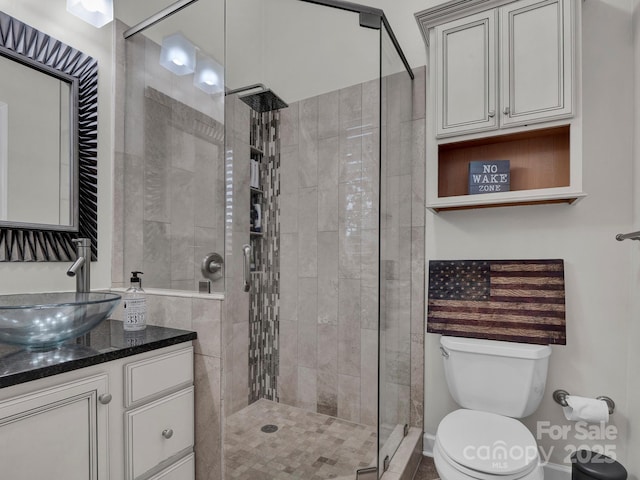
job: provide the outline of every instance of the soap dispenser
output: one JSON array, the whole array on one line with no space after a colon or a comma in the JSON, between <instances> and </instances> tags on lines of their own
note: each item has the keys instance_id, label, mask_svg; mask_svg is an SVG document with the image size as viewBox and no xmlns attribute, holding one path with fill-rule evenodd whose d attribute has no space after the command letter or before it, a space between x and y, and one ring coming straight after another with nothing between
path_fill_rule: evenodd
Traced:
<instances>
[{"instance_id":1,"label":"soap dispenser","mask_svg":"<svg viewBox=\"0 0 640 480\"><path fill-rule=\"evenodd\" d=\"M125 292L123 305L124 311L124 331L138 331L146 328L146 295L141 285L141 278L137 276L143 274L143 272L133 270L131 280L131 285Z\"/></svg>"}]
</instances>

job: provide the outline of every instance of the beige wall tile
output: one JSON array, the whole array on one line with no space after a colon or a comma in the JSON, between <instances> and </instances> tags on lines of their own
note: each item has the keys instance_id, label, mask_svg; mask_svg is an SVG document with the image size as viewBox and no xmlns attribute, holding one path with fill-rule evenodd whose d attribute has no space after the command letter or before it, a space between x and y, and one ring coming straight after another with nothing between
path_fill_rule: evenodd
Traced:
<instances>
[{"instance_id":1,"label":"beige wall tile","mask_svg":"<svg viewBox=\"0 0 640 480\"><path fill-rule=\"evenodd\" d=\"M313 97L299 102L299 161L298 165L299 187L304 188L318 186L318 97Z\"/></svg>"},{"instance_id":2,"label":"beige wall tile","mask_svg":"<svg viewBox=\"0 0 640 480\"><path fill-rule=\"evenodd\" d=\"M298 232L298 277L317 277L318 268L317 247L317 239L318 233L317 229L318 215L318 193L316 187L299 189Z\"/></svg>"},{"instance_id":3,"label":"beige wall tile","mask_svg":"<svg viewBox=\"0 0 640 480\"><path fill-rule=\"evenodd\" d=\"M339 288L339 307L338 330L338 371L343 374L354 376L360 376L360 357L361 353L360 342L361 341L360 334L361 327L360 322L361 315L360 292L360 280L340 279Z\"/></svg>"},{"instance_id":4,"label":"beige wall tile","mask_svg":"<svg viewBox=\"0 0 640 480\"><path fill-rule=\"evenodd\" d=\"M198 338L195 343L195 351L200 354L217 357L221 357L221 340L222 334L221 327L222 317L221 313L222 307L222 302L217 300L212 300L197 298L192 298L192 329L197 332Z\"/></svg>"},{"instance_id":5,"label":"beige wall tile","mask_svg":"<svg viewBox=\"0 0 640 480\"><path fill-rule=\"evenodd\" d=\"M360 422L361 407L360 398L360 377L340 374L338 376L338 416L343 419L349 420L358 423Z\"/></svg>"},{"instance_id":6,"label":"beige wall tile","mask_svg":"<svg viewBox=\"0 0 640 480\"><path fill-rule=\"evenodd\" d=\"M337 137L338 133L339 123L340 95L338 91L334 91L318 96L318 139L325 139L331 137Z\"/></svg>"},{"instance_id":7,"label":"beige wall tile","mask_svg":"<svg viewBox=\"0 0 640 480\"><path fill-rule=\"evenodd\" d=\"M222 480L222 447L221 443L222 427L221 392L221 359L195 354L195 442L196 464L196 478L204 480Z\"/></svg>"},{"instance_id":8,"label":"beige wall tile","mask_svg":"<svg viewBox=\"0 0 640 480\"><path fill-rule=\"evenodd\" d=\"M293 145L298 145L299 141L298 139L299 123L299 102L290 103L288 108L281 110L280 119L281 119L280 132L281 147L285 147Z\"/></svg>"},{"instance_id":9,"label":"beige wall tile","mask_svg":"<svg viewBox=\"0 0 640 480\"><path fill-rule=\"evenodd\" d=\"M317 387L317 412L334 416L337 416L338 392L338 327L334 325L319 325L318 330Z\"/></svg>"},{"instance_id":10,"label":"beige wall tile","mask_svg":"<svg viewBox=\"0 0 640 480\"><path fill-rule=\"evenodd\" d=\"M297 406L300 408L311 411L316 411L317 401L317 372L315 368L310 368L302 366L298 366L298 385Z\"/></svg>"},{"instance_id":11,"label":"beige wall tile","mask_svg":"<svg viewBox=\"0 0 640 480\"><path fill-rule=\"evenodd\" d=\"M377 386L378 380L378 335L377 330L372 330L362 329L361 334L361 423L374 426L377 425L377 420L378 390Z\"/></svg>"}]
</instances>

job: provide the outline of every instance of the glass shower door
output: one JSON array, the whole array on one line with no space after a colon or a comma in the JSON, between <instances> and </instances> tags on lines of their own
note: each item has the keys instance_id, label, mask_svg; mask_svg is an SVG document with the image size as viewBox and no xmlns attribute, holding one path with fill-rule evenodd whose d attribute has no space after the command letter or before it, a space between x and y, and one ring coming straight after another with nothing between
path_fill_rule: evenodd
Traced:
<instances>
[{"instance_id":1,"label":"glass shower door","mask_svg":"<svg viewBox=\"0 0 640 480\"><path fill-rule=\"evenodd\" d=\"M379 476L384 472L405 435L409 424L411 388L410 348L411 344L411 265L412 203L411 199L412 183L412 157L405 149L410 142L412 113L412 81L384 25L380 30L381 40L381 79L380 204L380 278L379 379L379 436Z\"/></svg>"}]
</instances>

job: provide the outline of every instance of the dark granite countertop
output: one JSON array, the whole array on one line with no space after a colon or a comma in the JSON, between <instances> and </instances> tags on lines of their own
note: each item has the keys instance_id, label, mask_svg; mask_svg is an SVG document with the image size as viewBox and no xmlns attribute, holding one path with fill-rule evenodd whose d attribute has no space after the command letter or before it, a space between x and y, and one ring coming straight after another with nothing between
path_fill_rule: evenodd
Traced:
<instances>
[{"instance_id":1,"label":"dark granite countertop","mask_svg":"<svg viewBox=\"0 0 640 480\"><path fill-rule=\"evenodd\" d=\"M123 322L116 320L105 320L100 325L81 337L66 342L56 349L45 351L29 351L17 346L0 343L0 388L6 387L122 358L197 339L197 333L189 331L149 325L145 330L134 332L124 332Z\"/></svg>"}]
</instances>

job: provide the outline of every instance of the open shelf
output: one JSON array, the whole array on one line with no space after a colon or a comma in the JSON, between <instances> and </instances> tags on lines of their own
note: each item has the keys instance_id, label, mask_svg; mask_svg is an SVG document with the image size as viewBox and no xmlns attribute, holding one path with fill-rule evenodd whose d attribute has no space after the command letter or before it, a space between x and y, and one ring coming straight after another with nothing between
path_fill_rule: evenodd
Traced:
<instances>
[{"instance_id":1,"label":"open shelf","mask_svg":"<svg viewBox=\"0 0 640 480\"><path fill-rule=\"evenodd\" d=\"M251 145L250 146L250 150L252 154L261 155L259 156L264 156L264 151L259 148L255 146Z\"/></svg>"},{"instance_id":2,"label":"open shelf","mask_svg":"<svg viewBox=\"0 0 640 480\"><path fill-rule=\"evenodd\" d=\"M438 198L428 203L428 207L436 211L456 209L529 204L573 202L585 195L571 187L570 126L563 126L534 130L457 142L438 144ZM510 160L510 191L497 193L468 194L469 163L474 160Z\"/></svg>"},{"instance_id":3,"label":"open shelf","mask_svg":"<svg viewBox=\"0 0 640 480\"><path fill-rule=\"evenodd\" d=\"M439 170L438 187L439 197L447 197L468 194L469 162L473 160L510 160L511 191L528 190L559 187L568 187L570 183L569 127L533 131L469 141L439 145Z\"/></svg>"}]
</instances>

